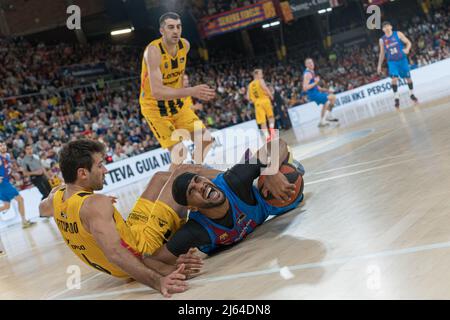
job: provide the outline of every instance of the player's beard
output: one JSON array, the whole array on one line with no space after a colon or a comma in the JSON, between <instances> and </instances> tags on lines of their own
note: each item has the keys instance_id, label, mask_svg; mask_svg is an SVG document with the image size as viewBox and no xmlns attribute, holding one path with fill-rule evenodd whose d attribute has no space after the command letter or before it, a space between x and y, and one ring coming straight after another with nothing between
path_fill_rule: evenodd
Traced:
<instances>
[{"instance_id":1,"label":"player's beard","mask_svg":"<svg viewBox=\"0 0 450 320\"><path fill-rule=\"evenodd\" d=\"M94 191L98 191L102 190L104 186L104 181L105 177L103 174L100 180L100 178L92 183L92 188Z\"/></svg>"},{"instance_id":2,"label":"player's beard","mask_svg":"<svg viewBox=\"0 0 450 320\"><path fill-rule=\"evenodd\" d=\"M225 194L224 194L222 190L221 190L215 186L214 187L215 191L219 193L221 198L217 201L213 202L210 201L206 202L202 205L202 209L209 209L221 206L226 200Z\"/></svg>"}]
</instances>

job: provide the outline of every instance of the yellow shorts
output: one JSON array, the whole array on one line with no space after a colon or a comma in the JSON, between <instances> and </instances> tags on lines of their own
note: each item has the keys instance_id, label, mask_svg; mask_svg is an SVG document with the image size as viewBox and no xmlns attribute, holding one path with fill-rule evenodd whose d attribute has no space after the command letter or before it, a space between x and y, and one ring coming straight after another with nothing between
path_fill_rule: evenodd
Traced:
<instances>
[{"instance_id":1,"label":"yellow shorts","mask_svg":"<svg viewBox=\"0 0 450 320\"><path fill-rule=\"evenodd\" d=\"M261 99L263 100L258 100L254 103L255 105L256 122L260 125L266 123L268 118L273 118L274 116L271 101L268 99Z\"/></svg>"},{"instance_id":2,"label":"yellow shorts","mask_svg":"<svg viewBox=\"0 0 450 320\"><path fill-rule=\"evenodd\" d=\"M150 127L153 133L161 145L162 148L166 149L171 147L183 140L182 138L176 139L172 139L172 133L177 129L184 129L190 132L192 132L197 129L196 124L200 130L206 127L204 125L195 113L190 107L184 106L177 114L164 117L161 116L158 110L154 110L146 107L141 107L142 113Z\"/></svg>"},{"instance_id":3,"label":"yellow shorts","mask_svg":"<svg viewBox=\"0 0 450 320\"><path fill-rule=\"evenodd\" d=\"M137 243L137 251L142 254L152 254L166 243L170 237L172 235L179 229L184 222L171 207L161 201L154 202L143 198L138 198L131 212L126 221Z\"/></svg>"}]
</instances>

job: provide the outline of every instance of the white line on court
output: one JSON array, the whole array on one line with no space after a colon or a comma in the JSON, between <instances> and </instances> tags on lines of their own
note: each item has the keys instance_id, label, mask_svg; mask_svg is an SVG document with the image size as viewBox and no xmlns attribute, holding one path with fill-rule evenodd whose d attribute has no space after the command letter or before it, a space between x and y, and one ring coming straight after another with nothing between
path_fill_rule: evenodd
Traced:
<instances>
[{"instance_id":1,"label":"white line on court","mask_svg":"<svg viewBox=\"0 0 450 320\"><path fill-rule=\"evenodd\" d=\"M423 252L438 249L443 249L450 248L450 242L443 242L426 245L393 250L388 250L364 255L340 258L320 262L294 265L290 266L284 266L292 270L299 270L326 267L346 264L352 262L357 262L377 258L392 257L409 254ZM223 276L214 277L189 281L191 283L201 283L225 281L271 274L278 273L283 268L279 267L250 272L239 273ZM103 298L121 294L142 292L155 293L155 290L146 287L139 288L113 291L109 292L64 298L64 300L77 300Z\"/></svg>"},{"instance_id":2,"label":"white line on court","mask_svg":"<svg viewBox=\"0 0 450 320\"><path fill-rule=\"evenodd\" d=\"M414 155L414 153L408 153L400 155L387 157L369 161L361 162L350 165L344 166L322 171L315 171L310 174L312 175L318 175L328 173L335 171L351 168L379 162L384 161L396 159L408 156Z\"/></svg>"},{"instance_id":3,"label":"white line on court","mask_svg":"<svg viewBox=\"0 0 450 320\"><path fill-rule=\"evenodd\" d=\"M383 135L360 146L345 154L341 156L332 159L329 161L334 162L343 159L348 156L355 153L355 152L368 146L385 138L395 132L401 129L403 129L403 127L398 127L400 128L394 129L392 130L387 132ZM319 169L324 166L326 165L323 165L318 168ZM371 135L367 136L370 137L370 136Z\"/></svg>"},{"instance_id":4,"label":"white line on court","mask_svg":"<svg viewBox=\"0 0 450 320\"><path fill-rule=\"evenodd\" d=\"M66 288L66 289L60 292L49 297L45 298L45 300L53 300L57 297L62 295L74 289L72 289ZM101 273L95 273L95 274L91 276L80 282L80 286L84 283L85 283L101 275L104 275Z\"/></svg>"},{"instance_id":5,"label":"white line on court","mask_svg":"<svg viewBox=\"0 0 450 320\"><path fill-rule=\"evenodd\" d=\"M407 152L402 154L373 160L368 161L364 162L361 162L350 165L344 166L322 171L315 171L310 173L310 175L318 175L328 173L335 171L346 169L359 166L375 163L388 160L391 160L404 157L416 155L416 152ZM439 155L445 153L445 151L433 154L433 156ZM439 148L442 150L450 150L450 145L449 147ZM424 154L427 154L427 150L422 150ZM419 160L423 157L417 157L415 159ZM425 158L431 157L430 156L430 155L425 156Z\"/></svg>"},{"instance_id":6,"label":"white line on court","mask_svg":"<svg viewBox=\"0 0 450 320\"><path fill-rule=\"evenodd\" d=\"M424 160L425 159L435 157L443 154L446 152L440 152L438 153L437 153L418 158L413 158L405 160L394 162L384 165L373 167L366 169L361 170L343 174L326 178L321 179L309 182L306 182L305 185L310 185L328 181L355 175L372 171L389 167L408 162Z\"/></svg>"},{"instance_id":7,"label":"white line on court","mask_svg":"<svg viewBox=\"0 0 450 320\"><path fill-rule=\"evenodd\" d=\"M347 157L352 154L353 154L361 149L363 149L372 144L380 141L394 133L400 130L407 128L407 126L401 126L399 127L388 131L383 135L362 145L343 155L332 159L329 161L334 162L343 159ZM437 115L433 113L427 118L432 118ZM322 165L316 170L321 170L319 169L323 167L326 165ZM426 120L431 120L429 119L421 119L422 122ZM313 171L315 172L311 172L311 174L314 174L319 171ZM446 103L448 104L444 104L442 105L447 106L450 104ZM384 121L384 119L376 121L376 122L380 121ZM427 110L428 109L424 109L423 111Z\"/></svg>"}]
</instances>

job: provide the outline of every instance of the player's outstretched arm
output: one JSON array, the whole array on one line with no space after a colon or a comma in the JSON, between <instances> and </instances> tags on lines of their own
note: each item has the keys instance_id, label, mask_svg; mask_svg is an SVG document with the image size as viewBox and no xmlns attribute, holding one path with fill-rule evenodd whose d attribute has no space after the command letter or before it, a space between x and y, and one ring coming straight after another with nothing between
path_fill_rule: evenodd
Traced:
<instances>
[{"instance_id":1,"label":"player's outstretched arm","mask_svg":"<svg viewBox=\"0 0 450 320\"><path fill-rule=\"evenodd\" d=\"M148 46L144 53L145 61L149 70L149 80L153 96L158 100L170 100L182 98L190 96L203 100L208 101L215 97L215 90L206 85L199 85L194 87L182 88L173 88L163 85L163 81L162 74L160 69L161 53L155 46Z\"/></svg>"},{"instance_id":2,"label":"player's outstretched arm","mask_svg":"<svg viewBox=\"0 0 450 320\"><path fill-rule=\"evenodd\" d=\"M378 65L377 70L378 74L381 74L382 70L382 65L384 61L385 55L385 51L383 42L380 38L379 43L379 54Z\"/></svg>"},{"instance_id":3,"label":"player's outstretched arm","mask_svg":"<svg viewBox=\"0 0 450 320\"><path fill-rule=\"evenodd\" d=\"M185 276L176 270L175 274L168 275L170 279L164 277L157 272L145 266L142 261L121 245L121 239L119 234L116 229L113 217L114 209L110 198L103 195L94 195L86 199L80 211L80 217L83 224L87 231L91 233L107 258L112 263L116 265L136 280L163 293L166 296L170 296L170 293L183 292L187 289L187 284L185 281Z\"/></svg>"}]
</instances>

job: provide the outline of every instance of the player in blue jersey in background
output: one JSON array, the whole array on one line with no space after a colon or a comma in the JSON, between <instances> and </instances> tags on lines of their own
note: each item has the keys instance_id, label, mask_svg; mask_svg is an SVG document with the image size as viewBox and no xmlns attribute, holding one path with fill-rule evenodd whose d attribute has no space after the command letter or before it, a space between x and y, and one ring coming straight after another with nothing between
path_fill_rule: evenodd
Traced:
<instances>
[{"instance_id":1,"label":"player in blue jersey in background","mask_svg":"<svg viewBox=\"0 0 450 320\"><path fill-rule=\"evenodd\" d=\"M22 224L23 228L28 228L35 223L27 220L25 216L24 199L10 182L9 180L11 172L11 160L10 156L7 152L7 147L4 142L0 142L0 200L4 203L0 208L0 212L10 209L10 203L14 198L18 203L19 213L22 219Z\"/></svg>"},{"instance_id":2,"label":"player in blue jersey in background","mask_svg":"<svg viewBox=\"0 0 450 320\"><path fill-rule=\"evenodd\" d=\"M382 25L385 35L379 40L380 52L377 72L380 74L382 73L382 66L385 56L387 60L389 75L392 79L392 87L394 92L395 106L398 110L400 107L400 100L398 90L398 79L401 78L406 79L410 92L410 97L413 102L418 103L418 100L414 94L408 58L409 53L412 45L410 40L400 31L393 31L391 23L386 21Z\"/></svg>"},{"instance_id":3,"label":"player in blue jersey in background","mask_svg":"<svg viewBox=\"0 0 450 320\"><path fill-rule=\"evenodd\" d=\"M321 118L319 125L319 127L324 127L329 125L328 121L329 122L338 122L339 120L331 116L331 112L334 106L336 100L336 96L326 89L319 87L320 77L316 75L314 70L315 66L313 59L307 58L305 61L305 69L303 77L303 91L307 96L309 101L316 102L318 106L322 105Z\"/></svg>"}]
</instances>

